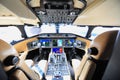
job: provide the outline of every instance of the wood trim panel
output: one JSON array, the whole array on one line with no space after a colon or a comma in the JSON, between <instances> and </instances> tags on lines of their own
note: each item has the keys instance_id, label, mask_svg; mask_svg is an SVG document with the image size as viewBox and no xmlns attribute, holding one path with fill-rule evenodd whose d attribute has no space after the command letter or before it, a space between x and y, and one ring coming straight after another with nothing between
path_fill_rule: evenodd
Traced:
<instances>
[{"instance_id":1,"label":"wood trim panel","mask_svg":"<svg viewBox=\"0 0 120 80\"><path fill-rule=\"evenodd\" d=\"M27 44L28 43L33 41L38 40L35 36L34 38L27 39L16 44L14 46L18 53L19 53L23 52L28 51Z\"/></svg>"}]
</instances>

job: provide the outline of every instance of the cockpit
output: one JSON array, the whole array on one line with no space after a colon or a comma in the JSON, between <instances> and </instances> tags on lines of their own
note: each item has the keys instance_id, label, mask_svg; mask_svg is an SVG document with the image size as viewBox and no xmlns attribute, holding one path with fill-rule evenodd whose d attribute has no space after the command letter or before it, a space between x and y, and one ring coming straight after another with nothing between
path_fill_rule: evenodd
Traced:
<instances>
[{"instance_id":1,"label":"cockpit","mask_svg":"<svg viewBox=\"0 0 120 80\"><path fill-rule=\"evenodd\" d=\"M120 40L120 10L119 0L0 0L0 80L120 80L119 74L120 72L119 66L120 68L119 60L120 52L119 48Z\"/></svg>"},{"instance_id":2,"label":"cockpit","mask_svg":"<svg viewBox=\"0 0 120 80\"><path fill-rule=\"evenodd\" d=\"M74 74L74 70L71 65L76 65L76 62L72 64L72 60L76 59L77 61L81 61L82 58L86 51L88 46L91 43L85 42L88 40L80 38L80 36L73 34L67 33L63 33L59 34L53 33L49 34L46 33L42 34L41 34L35 38L37 39L27 43L27 47L29 51L29 55L28 53L27 58L28 60L31 56L33 60L34 61L39 64L37 64L31 65L32 69L39 73L42 77L44 77L48 80L51 79L55 80L59 79L61 80L68 79L70 80L72 77L74 80L75 75ZM41 65L44 65L44 68L41 69ZM34 50L34 54L33 52ZM43 76L44 74L45 76ZM43 63L44 61L44 64Z\"/></svg>"}]
</instances>

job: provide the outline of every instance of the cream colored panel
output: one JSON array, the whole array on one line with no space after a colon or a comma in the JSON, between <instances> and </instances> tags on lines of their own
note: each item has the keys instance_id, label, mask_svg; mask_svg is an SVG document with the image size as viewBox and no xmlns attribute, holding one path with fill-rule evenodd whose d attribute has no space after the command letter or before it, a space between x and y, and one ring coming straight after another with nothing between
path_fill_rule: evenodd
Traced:
<instances>
[{"instance_id":1,"label":"cream colored panel","mask_svg":"<svg viewBox=\"0 0 120 80\"><path fill-rule=\"evenodd\" d=\"M21 65L17 65L22 69L34 80L40 80L40 79L39 75L30 68L27 66L25 62L24 63L23 61Z\"/></svg>"},{"instance_id":2,"label":"cream colored panel","mask_svg":"<svg viewBox=\"0 0 120 80\"><path fill-rule=\"evenodd\" d=\"M23 53L22 54L19 58L20 58L20 62L16 65L25 71L33 80L39 80L40 78L38 74L36 73L30 68L28 66L25 62L26 57L28 52L27 51Z\"/></svg>"},{"instance_id":3,"label":"cream colored panel","mask_svg":"<svg viewBox=\"0 0 120 80\"><path fill-rule=\"evenodd\" d=\"M74 4L74 8L78 8L82 9L84 7L84 3L79 0L73 0ZM88 6L94 1L96 0L86 0L87 2L87 6Z\"/></svg>"},{"instance_id":4,"label":"cream colored panel","mask_svg":"<svg viewBox=\"0 0 120 80\"><path fill-rule=\"evenodd\" d=\"M81 13L75 21L74 24L85 25L97 25L112 26L120 26L120 0L97 0L93 3L82 12L82 15Z\"/></svg>"},{"instance_id":5,"label":"cream colored panel","mask_svg":"<svg viewBox=\"0 0 120 80\"><path fill-rule=\"evenodd\" d=\"M75 72L79 71L76 69L81 66L80 65L81 61L77 59L72 59L72 65L74 72Z\"/></svg>"},{"instance_id":6,"label":"cream colored panel","mask_svg":"<svg viewBox=\"0 0 120 80\"><path fill-rule=\"evenodd\" d=\"M4 17L8 16L12 16L15 17L17 16L13 13L11 11L1 4L0 5L0 17L6 16Z\"/></svg>"},{"instance_id":7,"label":"cream colored panel","mask_svg":"<svg viewBox=\"0 0 120 80\"><path fill-rule=\"evenodd\" d=\"M96 68L96 64L93 62L89 60L88 60L85 65L83 69L79 78L79 80L92 80L92 77L94 73Z\"/></svg>"},{"instance_id":8,"label":"cream colored panel","mask_svg":"<svg viewBox=\"0 0 120 80\"><path fill-rule=\"evenodd\" d=\"M29 4L32 6L30 7L40 7L40 0L31 0Z\"/></svg>"},{"instance_id":9,"label":"cream colored panel","mask_svg":"<svg viewBox=\"0 0 120 80\"><path fill-rule=\"evenodd\" d=\"M17 16L18 15L16 15L4 6L0 3L0 25L8 25L12 24L19 25L23 25L23 22L21 21L20 20Z\"/></svg>"},{"instance_id":10,"label":"cream colored panel","mask_svg":"<svg viewBox=\"0 0 120 80\"><path fill-rule=\"evenodd\" d=\"M87 1L87 5L89 5L95 1L96 0L85 0Z\"/></svg>"},{"instance_id":11,"label":"cream colored panel","mask_svg":"<svg viewBox=\"0 0 120 80\"><path fill-rule=\"evenodd\" d=\"M76 70L75 75L75 80L78 80L80 75L81 75L82 69L83 71L84 66L86 63L88 59L89 55L87 54L86 53L83 57L79 66Z\"/></svg>"},{"instance_id":12,"label":"cream colored panel","mask_svg":"<svg viewBox=\"0 0 120 80\"><path fill-rule=\"evenodd\" d=\"M20 1L22 0L0 0L0 3L10 10L10 11L20 18L20 21L23 23L31 24L35 25L40 21L38 19L29 9L23 2ZM6 23L5 26L7 23L6 21ZM6 19L7 19L7 18L6 17ZM1 20L2 20L2 19L1 18ZM5 22L4 21L4 23L5 23Z\"/></svg>"},{"instance_id":13,"label":"cream colored panel","mask_svg":"<svg viewBox=\"0 0 120 80\"><path fill-rule=\"evenodd\" d=\"M26 5L26 0L21 0L22 3Z\"/></svg>"},{"instance_id":14,"label":"cream colored panel","mask_svg":"<svg viewBox=\"0 0 120 80\"><path fill-rule=\"evenodd\" d=\"M80 8L80 9L84 7L84 5L81 1L77 0L74 0L74 8Z\"/></svg>"}]
</instances>

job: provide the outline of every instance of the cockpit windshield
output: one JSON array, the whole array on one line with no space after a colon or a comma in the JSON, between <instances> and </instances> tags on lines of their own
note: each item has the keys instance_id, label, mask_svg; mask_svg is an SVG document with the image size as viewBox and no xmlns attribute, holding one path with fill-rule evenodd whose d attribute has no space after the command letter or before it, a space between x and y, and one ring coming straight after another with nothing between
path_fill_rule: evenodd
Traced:
<instances>
[{"instance_id":1,"label":"cockpit windshield","mask_svg":"<svg viewBox=\"0 0 120 80\"><path fill-rule=\"evenodd\" d=\"M70 24L43 24L40 28L28 27L26 25L25 29L28 37L29 35L29 37L35 35L36 34L49 33L70 33L78 35L84 37L86 36L88 29L88 27L87 26L83 27Z\"/></svg>"},{"instance_id":2,"label":"cockpit windshield","mask_svg":"<svg viewBox=\"0 0 120 80\"><path fill-rule=\"evenodd\" d=\"M25 37L22 36L25 35L26 35L26 39L27 38L35 36L41 34L46 33L50 34L48 33L70 33L81 36L82 37L86 37L87 33L88 35L89 29L91 27L86 26L82 27L84 26L78 26L70 24L55 24L51 23L53 24L43 24L39 27L40 26L20 26L25 28L23 28L25 31L25 33L22 33L20 29L15 26L0 27L0 39L2 39L9 43L13 43L13 44L23 39L25 39ZM91 33L89 38L87 38L93 40L95 37L101 33L106 32L104 31L116 30L120 30L120 28L116 27L101 27L97 26L96 28L95 26Z\"/></svg>"}]
</instances>

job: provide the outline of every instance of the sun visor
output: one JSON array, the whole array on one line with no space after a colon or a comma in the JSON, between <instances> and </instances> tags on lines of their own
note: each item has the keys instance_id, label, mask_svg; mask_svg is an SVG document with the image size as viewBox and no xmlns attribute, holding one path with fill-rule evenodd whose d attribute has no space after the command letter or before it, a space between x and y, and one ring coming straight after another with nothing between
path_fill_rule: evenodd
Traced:
<instances>
[{"instance_id":1,"label":"sun visor","mask_svg":"<svg viewBox=\"0 0 120 80\"><path fill-rule=\"evenodd\" d=\"M22 25L26 24L37 25L39 21L38 19L31 11L23 2L20 1L22 0L0 0L0 25Z\"/></svg>"},{"instance_id":2,"label":"sun visor","mask_svg":"<svg viewBox=\"0 0 120 80\"><path fill-rule=\"evenodd\" d=\"M96 0L91 4L78 16L74 22L74 24L79 25L93 25L97 26L97 25L101 26L99 25L104 26L120 26L120 0Z\"/></svg>"}]
</instances>

